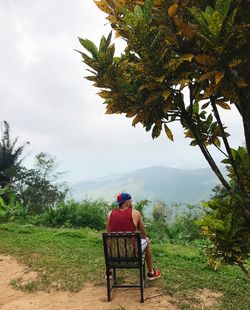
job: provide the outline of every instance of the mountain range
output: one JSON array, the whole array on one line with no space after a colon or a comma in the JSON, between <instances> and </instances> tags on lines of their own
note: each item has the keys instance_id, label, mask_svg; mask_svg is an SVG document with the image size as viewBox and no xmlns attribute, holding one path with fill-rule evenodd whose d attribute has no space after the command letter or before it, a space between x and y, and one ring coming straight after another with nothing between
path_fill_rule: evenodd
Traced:
<instances>
[{"instance_id":1,"label":"mountain range","mask_svg":"<svg viewBox=\"0 0 250 310\"><path fill-rule=\"evenodd\" d=\"M213 171L209 168L191 170L187 170L172 168L161 166L154 166L149 168L139 169L129 173L117 174L94 180L88 180L71 184L71 193L74 199L78 200L87 199L95 199L102 198L111 202L115 201L117 193L124 191L130 193L134 201L138 201L143 199L147 199L151 201L155 201L159 200L167 203L196 204L204 200L208 200L211 196L212 190L219 182Z\"/></svg>"}]
</instances>

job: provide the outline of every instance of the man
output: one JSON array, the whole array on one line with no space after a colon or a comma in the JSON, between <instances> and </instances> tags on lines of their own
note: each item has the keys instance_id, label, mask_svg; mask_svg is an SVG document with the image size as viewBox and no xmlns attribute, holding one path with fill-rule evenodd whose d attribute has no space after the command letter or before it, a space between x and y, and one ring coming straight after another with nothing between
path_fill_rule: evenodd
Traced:
<instances>
[{"instance_id":1,"label":"man","mask_svg":"<svg viewBox=\"0 0 250 310\"><path fill-rule=\"evenodd\" d=\"M152 256L149 239L146 237L146 232L142 217L139 211L135 210L132 203L131 195L124 193L120 193L117 197L117 203L119 207L109 212L107 219L107 232L120 232L129 231L133 232L138 230L141 232L142 242L141 241L143 251L146 250L146 262L148 271L147 280L155 280L161 276L161 271L153 269Z\"/></svg>"}]
</instances>

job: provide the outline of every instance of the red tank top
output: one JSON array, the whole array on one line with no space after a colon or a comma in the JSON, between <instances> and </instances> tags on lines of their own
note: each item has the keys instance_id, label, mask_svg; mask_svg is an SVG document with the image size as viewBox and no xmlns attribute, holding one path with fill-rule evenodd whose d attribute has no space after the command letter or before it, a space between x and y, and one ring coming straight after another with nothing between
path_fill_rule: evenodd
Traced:
<instances>
[{"instance_id":1,"label":"red tank top","mask_svg":"<svg viewBox=\"0 0 250 310\"><path fill-rule=\"evenodd\" d=\"M119 209L116 209L112 210L112 211L109 218L109 223L108 228L109 232L123 232L127 231L132 232L136 231L136 227L134 224L132 217L132 208L129 208L123 211Z\"/></svg>"}]
</instances>

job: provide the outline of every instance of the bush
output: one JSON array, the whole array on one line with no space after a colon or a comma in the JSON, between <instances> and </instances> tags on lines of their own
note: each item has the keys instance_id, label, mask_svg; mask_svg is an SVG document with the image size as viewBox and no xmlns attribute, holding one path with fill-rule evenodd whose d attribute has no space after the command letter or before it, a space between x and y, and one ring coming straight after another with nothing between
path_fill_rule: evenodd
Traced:
<instances>
[{"instance_id":1,"label":"bush","mask_svg":"<svg viewBox=\"0 0 250 310\"><path fill-rule=\"evenodd\" d=\"M26 207L22 205L17 201L16 196L12 189L10 187L6 186L5 188L1 189L0 190L0 223L4 223L12 221L16 221L23 222L27 220L27 211ZM3 199L3 196L6 198L8 199Z\"/></svg>"},{"instance_id":2,"label":"bush","mask_svg":"<svg viewBox=\"0 0 250 310\"><path fill-rule=\"evenodd\" d=\"M100 230L105 228L106 216L108 211L110 207L105 201L101 200L89 201L91 200L85 200L81 202L71 200L60 204L55 208L49 210L39 217L34 218L38 223L46 226L55 227L88 227L94 229Z\"/></svg>"}]
</instances>

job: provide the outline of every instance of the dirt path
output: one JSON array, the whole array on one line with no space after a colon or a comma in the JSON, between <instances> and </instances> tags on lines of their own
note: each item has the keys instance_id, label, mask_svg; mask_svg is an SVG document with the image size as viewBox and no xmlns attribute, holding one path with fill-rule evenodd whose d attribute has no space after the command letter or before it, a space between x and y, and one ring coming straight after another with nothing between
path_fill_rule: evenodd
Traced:
<instances>
[{"instance_id":1,"label":"dirt path","mask_svg":"<svg viewBox=\"0 0 250 310\"><path fill-rule=\"evenodd\" d=\"M173 303L173 299L169 296L163 296L159 288L155 287L145 288L145 303L143 304L139 303L140 297L140 292L136 289L122 289L118 292L114 290L113 294L113 298L111 302L106 302L106 288L89 284L84 287L80 292L76 293L58 291L49 293L45 292L39 292L33 293L23 292L16 290L10 285L10 281L16 279L20 278L27 282L36 277L36 274L28 272L26 267L19 264L10 256L0 255L0 310L34 310L41 309L66 310L70 309L75 310L137 310L141 309L148 310L160 309L179 310Z\"/></svg>"}]
</instances>

